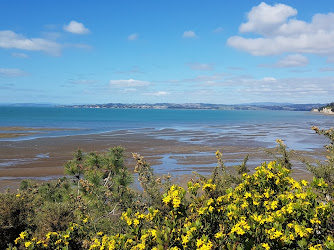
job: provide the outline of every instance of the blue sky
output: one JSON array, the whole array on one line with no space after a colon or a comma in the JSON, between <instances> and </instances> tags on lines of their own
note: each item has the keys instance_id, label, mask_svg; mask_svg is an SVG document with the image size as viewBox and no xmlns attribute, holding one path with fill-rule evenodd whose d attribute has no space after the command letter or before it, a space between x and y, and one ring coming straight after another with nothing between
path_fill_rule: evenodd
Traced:
<instances>
[{"instance_id":1,"label":"blue sky","mask_svg":"<svg viewBox=\"0 0 334 250\"><path fill-rule=\"evenodd\" d=\"M334 101L334 4L329 0L309 1L292 0L263 2L252 0L227 1L215 0L205 1L201 0L154 0L90 1L86 0L30 1L3 0L0 5L0 103L42 103L73 104L118 102L125 103L155 103L159 102L182 103L213 103L228 104L260 102L325 103Z\"/></svg>"}]
</instances>

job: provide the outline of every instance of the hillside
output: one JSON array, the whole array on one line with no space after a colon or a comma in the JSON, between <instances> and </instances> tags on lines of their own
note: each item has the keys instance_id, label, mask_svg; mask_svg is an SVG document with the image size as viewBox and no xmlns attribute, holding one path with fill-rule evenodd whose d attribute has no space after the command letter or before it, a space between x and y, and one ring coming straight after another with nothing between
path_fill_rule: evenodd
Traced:
<instances>
[{"instance_id":1,"label":"hillside","mask_svg":"<svg viewBox=\"0 0 334 250\"><path fill-rule=\"evenodd\" d=\"M276 103L265 103L243 104L229 105L219 104L197 103L187 103L183 104L169 103L141 104L133 104L111 103L105 104L96 104L74 105L63 105L60 107L85 108L103 108L126 109L195 109L218 110L272 110L295 111L310 111L313 109L317 108L322 104L292 104L288 103L284 104Z\"/></svg>"}]
</instances>

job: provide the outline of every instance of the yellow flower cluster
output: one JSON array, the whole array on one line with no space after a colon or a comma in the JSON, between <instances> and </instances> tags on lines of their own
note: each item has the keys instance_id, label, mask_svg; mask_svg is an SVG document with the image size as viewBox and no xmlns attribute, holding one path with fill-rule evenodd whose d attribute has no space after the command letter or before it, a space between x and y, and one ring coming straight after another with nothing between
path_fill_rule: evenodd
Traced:
<instances>
[{"instance_id":1,"label":"yellow flower cluster","mask_svg":"<svg viewBox=\"0 0 334 250\"><path fill-rule=\"evenodd\" d=\"M298 182L289 176L290 171L275 162L260 165L252 175L244 174L241 183L234 188L230 188L217 195L216 183L211 179L203 183L199 181L188 183L189 198L185 196L185 190L177 185L173 185L162 198L161 209L150 208L144 213L132 213L131 208L120 216L128 227L126 234L106 235L99 231L89 242L90 249L174 249L200 249L204 250L225 248L232 249L248 249L250 242L255 249L294 249L298 248L307 249L334 249L334 238L326 226L334 212L332 201L322 202L313 188L326 188L326 183L319 178L310 183L303 181ZM51 240L54 247L62 245L72 237L71 232L61 233L56 234L51 232L46 243L50 249ZM31 242L30 248L34 242L23 232L16 242Z\"/></svg>"},{"instance_id":2,"label":"yellow flower cluster","mask_svg":"<svg viewBox=\"0 0 334 250\"><path fill-rule=\"evenodd\" d=\"M176 185L173 185L165 196L162 200L165 205L169 205L173 207L174 208L179 208L182 200L185 194L185 190L183 188Z\"/></svg>"},{"instance_id":3,"label":"yellow flower cluster","mask_svg":"<svg viewBox=\"0 0 334 250\"><path fill-rule=\"evenodd\" d=\"M216 185L214 184L212 184L212 179L210 179L205 183L204 184L202 188L202 190L207 191L209 192L214 190L216 189Z\"/></svg>"}]
</instances>

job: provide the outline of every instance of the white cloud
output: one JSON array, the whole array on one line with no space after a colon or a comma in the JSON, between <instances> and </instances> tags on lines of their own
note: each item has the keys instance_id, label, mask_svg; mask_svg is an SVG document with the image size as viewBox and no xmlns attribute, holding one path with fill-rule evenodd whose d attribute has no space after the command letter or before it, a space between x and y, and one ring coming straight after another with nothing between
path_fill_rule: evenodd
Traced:
<instances>
[{"instance_id":1,"label":"white cloud","mask_svg":"<svg viewBox=\"0 0 334 250\"><path fill-rule=\"evenodd\" d=\"M199 92L202 91L203 95L200 95L199 98L210 100L221 100L222 98L226 102L234 103L238 100L245 99L245 102L264 101L287 102L301 103L318 102L327 102L331 100L334 92L334 77L318 77L308 78L304 77L284 78L276 78L269 76L257 79L251 77L227 78L222 81L221 80L212 82L210 85L200 85L191 89L195 92ZM212 94L208 95L204 95L205 91ZM193 96L190 92L188 96Z\"/></svg>"},{"instance_id":2,"label":"white cloud","mask_svg":"<svg viewBox=\"0 0 334 250\"><path fill-rule=\"evenodd\" d=\"M13 57L22 58L28 58L29 56L27 54L23 53L13 53L11 54Z\"/></svg>"},{"instance_id":3,"label":"white cloud","mask_svg":"<svg viewBox=\"0 0 334 250\"><path fill-rule=\"evenodd\" d=\"M168 92L164 91L159 91L155 92L146 93L143 95L158 96L164 96L170 94Z\"/></svg>"},{"instance_id":4,"label":"white cloud","mask_svg":"<svg viewBox=\"0 0 334 250\"><path fill-rule=\"evenodd\" d=\"M73 20L67 25L63 25L65 26L63 27L65 31L76 34L86 34L90 33L89 29L87 29L84 25L84 24L77 22Z\"/></svg>"},{"instance_id":5,"label":"white cloud","mask_svg":"<svg viewBox=\"0 0 334 250\"><path fill-rule=\"evenodd\" d=\"M27 38L21 35L9 30L3 30L5 31L0 31L0 48L13 49L18 49L32 51L42 51L55 56L59 56L61 51L61 45L55 42L48 40L40 38Z\"/></svg>"},{"instance_id":6,"label":"white cloud","mask_svg":"<svg viewBox=\"0 0 334 250\"><path fill-rule=\"evenodd\" d=\"M150 85L150 82L146 81L136 80L132 79L128 79L130 80L110 80L110 86L117 87L131 88L132 87L142 87Z\"/></svg>"},{"instance_id":7,"label":"white cloud","mask_svg":"<svg viewBox=\"0 0 334 250\"><path fill-rule=\"evenodd\" d=\"M133 40L137 40L139 36L137 33L132 33L134 34L130 34L128 37L128 40L133 41Z\"/></svg>"},{"instance_id":8,"label":"white cloud","mask_svg":"<svg viewBox=\"0 0 334 250\"><path fill-rule=\"evenodd\" d=\"M316 94L324 94L323 98L328 98L334 90L334 77L320 77L318 78L284 78L272 80L268 81L265 77L261 80L251 80L245 81L238 83L242 86L242 90L248 95L260 96L268 94L273 97L286 99L284 100L297 101L303 99L308 101L314 99Z\"/></svg>"},{"instance_id":9,"label":"white cloud","mask_svg":"<svg viewBox=\"0 0 334 250\"><path fill-rule=\"evenodd\" d=\"M306 66L309 62L308 58L300 54L293 54L285 57L277 62L273 64L269 64L259 65L265 67L282 68L295 67L299 67Z\"/></svg>"},{"instance_id":10,"label":"white cloud","mask_svg":"<svg viewBox=\"0 0 334 250\"><path fill-rule=\"evenodd\" d=\"M289 6L282 4L277 4L273 6L268 5L263 2L257 6L252 8L252 10L248 13L247 18L248 16L248 22L242 24L239 28L239 32L253 32L261 34L266 34L272 32L273 29L276 29L285 22L287 18L297 15L297 10Z\"/></svg>"},{"instance_id":11,"label":"white cloud","mask_svg":"<svg viewBox=\"0 0 334 250\"><path fill-rule=\"evenodd\" d=\"M27 74L27 73L19 69L11 68L0 68L0 77L19 77L26 76Z\"/></svg>"},{"instance_id":12,"label":"white cloud","mask_svg":"<svg viewBox=\"0 0 334 250\"><path fill-rule=\"evenodd\" d=\"M241 24L239 28L240 33L251 32L263 36L258 38L245 38L241 36L232 36L227 41L228 45L237 49L243 50L257 56L264 56L275 55L285 53L307 53L328 56L334 55L334 13L322 14L318 14L314 15L310 23L296 19L289 18L297 15L297 10L287 5L281 4L277 4L272 6L263 3L253 8L248 14L248 22Z\"/></svg>"},{"instance_id":13,"label":"white cloud","mask_svg":"<svg viewBox=\"0 0 334 250\"><path fill-rule=\"evenodd\" d=\"M184 31L183 34L183 38L197 38L197 36L194 31Z\"/></svg>"},{"instance_id":14,"label":"white cloud","mask_svg":"<svg viewBox=\"0 0 334 250\"><path fill-rule=\"evenodd\" d=\"M196 70L213 70L213 66L212 64L198 63L187 63L187 64L191 69Z\"/></svg>"},{"instance_id":15,"label":"white cloud","mask_svg":"<svg viewBox=\"0 0 334 250\"><path fill-rule=\"evenodd\" d=\"M265 82L276 81L276 78L272 77L264 77L262 80Z\"/></svg>"}]
</instances>

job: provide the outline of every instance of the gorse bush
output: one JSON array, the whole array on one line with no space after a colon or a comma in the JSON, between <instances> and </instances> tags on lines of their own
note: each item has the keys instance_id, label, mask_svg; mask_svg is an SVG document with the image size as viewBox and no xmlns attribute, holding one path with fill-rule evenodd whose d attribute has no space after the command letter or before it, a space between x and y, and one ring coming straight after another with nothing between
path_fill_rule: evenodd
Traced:
<instances>
[{"instance_id":1,"label":"gorse bush","mask_svg":"<svg viewBox=\"0 0 334 250\"><path fill-rule=\"evenodd\" d=\"M322 130L316 127L312 127L312 128L317 134L322 135L329 139L330 143L327 145L325 147L327 151L326 161L324 162L318 161L316 165L310 163L305 160L304 159L304 163L307 165L307 169L314 174L315 177L319 178L323 178L329 185L329 192L332 197L334 197L334 132L333 128L326 130Z\"/></svg>"},{"instance_id":2,"label":"gorse bush","mask_svg":"<svg viewBox=\"0 0 334 250\"><path fill-rule=\"evenodd\" d=\"M255 173L251 175L243 174L243 181L235 189L229 188L225 194L216 198L211 198L216 188L211 179L204 183L189 183L187 191L191 198L186 200L186 190L174 184L168 192L163 195L162 201L166 207L162 210L149 209L147 213L134 213L130 210L122 214L122 218L127 224L130 232L126 234L119 234L111 236L103 235L98 236L92 240L91 249L160 249L277 249L302 249L327 247L328 248L334 247L333 229L328 224L333 213L333 206L332 202L325 203L317 199L315 192L326 193L327 184L321 179L314 179L311 184L304 181L298 182L289 177L290 171L275 162L271 162L257 168ZM202 195L198 195L198 190L204 191Z\"/></svg>"},{"instance_id":3,"label":"gorse bush","mask_svg":"<svg viewBox=\"0 0 334 250\"><path fill-rule=\"evenodd\" d=\"M225 166L221 152L216 152L218 165L210 176L203 176L196 173L194 178L188 183L187 189L171 183L170 176L157 177L145 159L137 154L132 155L137 163L135 168L142 191L131 189L132 175L124 165L123 148L116 147L103 154L87 153L79 150L75 153L74 158L65 165L65 172L72 176L72 180L65 178L39 185L26 181L22 183L20 191L16 194L8 192L0 195L1 247L11 249L190 249L334 249L334 236L333 178L332 173L333 159L333 130L314 130L319 134L323 134L331 140L331 144L326 146L328 153L327 161L317 165L307 164L315 176L311 182L294 180L290 175L293 167L289 158L293 152L287 150L282 141L278 140L276 152L271 154L275 160L257 167L251 175L247 167L248 155L240 165L235 166L236 174L229 172Z\"/></svg>"}]
</instances>

